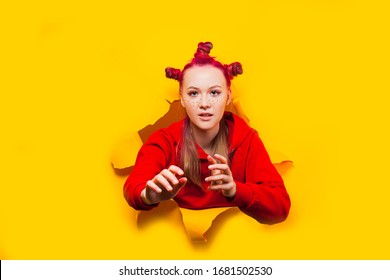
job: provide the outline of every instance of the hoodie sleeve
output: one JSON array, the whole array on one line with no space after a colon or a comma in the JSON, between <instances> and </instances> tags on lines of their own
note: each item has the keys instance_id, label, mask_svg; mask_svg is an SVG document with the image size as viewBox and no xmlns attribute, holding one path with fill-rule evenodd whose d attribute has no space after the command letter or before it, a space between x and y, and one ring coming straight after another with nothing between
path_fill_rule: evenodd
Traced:
<instances>
[{"instance_id":1,"label":"hoodie sleeve","mask_svg":"<svg viewBox=\"0 0 390 280\"><path fill-rule=\"evenodd\" d=\"M269 156L263 144L256 131L245 141L249 141L244 145L248 147L244 166L245 170L245 182L235 181L237 189L236 194L233 201L243 212L257 220L258 222L266 224L272 224L282 222L287 218L290 208L290 198L285 188L283 180L270 160Z\"/></svg>"},{"instance_id":2,"label":"hoodie sleeve","mask_svg":"<svg viewBox=\"0 0 390 280\"><path fill-rule=\"evenodd\" d=\"M168 140L163 131L159 130L152 134L142 147L138 153L135 165L124 185L123 192L126 200L130 206L137 210L149 210L157 206L159 204L148 205L143 202L141 198L141 191L145 188L147 181L152 179L168 165L169 161L169 157L171 148Z\"/></svg>"}]
</instances>

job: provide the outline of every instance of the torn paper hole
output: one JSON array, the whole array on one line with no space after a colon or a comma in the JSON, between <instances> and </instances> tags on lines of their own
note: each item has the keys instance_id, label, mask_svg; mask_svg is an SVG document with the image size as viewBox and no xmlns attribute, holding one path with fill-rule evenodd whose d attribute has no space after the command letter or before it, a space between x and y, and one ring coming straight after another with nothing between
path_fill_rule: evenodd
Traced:
<instances>
[{"instance_id":1,"label":"torn paper hole","mask_svg":"<svg viewBox=\"0 0 390 280\"><path fill-rule=\"evenodd\" d=\"M170 105L168 112L153 124L146 126L139 131L129 135L120 141L115 147L112 154L111 161L114 169L118 175L128 175L135 163L137 154L142 145L149 137L156 130L167 127L171 124L184 118L186 115L184 108L180 105L180 100L175 100L172 102L167 101ZM206 234L210 229L214 220L224 212L232 208L226 207L221 208L216 208L197 210L192 210L183 208L179 208L182 215L182 221L189 237L194 242L207 242ZM293 166L292 161L278 151L267 148L271 160L281 176L283 177L289 169ZM249 123L249 119L245 114L237 98L234 98L231 103L227 106L226 111L233 112ZM142 216L138 213L138 219Z\"/></svg>"}]
</instances>

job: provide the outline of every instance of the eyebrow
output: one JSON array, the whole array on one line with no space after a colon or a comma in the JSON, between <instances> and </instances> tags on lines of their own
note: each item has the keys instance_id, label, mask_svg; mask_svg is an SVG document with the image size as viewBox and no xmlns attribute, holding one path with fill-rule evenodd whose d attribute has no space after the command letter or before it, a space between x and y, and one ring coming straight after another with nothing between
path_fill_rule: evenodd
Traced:
<instances>
[{"instance_id":1,"label":"eyebrow","mask_svg":"<svg viewBox=\"0 0 390 280\"><path fill-rule=\"evenodd\" d=\"M217 88L222 88L222 87L218 85L213 85L215 86L212 86L208 89ZM190 89L194 89L199 90L199 88L192 86L191 86L187 88L187 90Z\"/></svg>"}]
</instances>

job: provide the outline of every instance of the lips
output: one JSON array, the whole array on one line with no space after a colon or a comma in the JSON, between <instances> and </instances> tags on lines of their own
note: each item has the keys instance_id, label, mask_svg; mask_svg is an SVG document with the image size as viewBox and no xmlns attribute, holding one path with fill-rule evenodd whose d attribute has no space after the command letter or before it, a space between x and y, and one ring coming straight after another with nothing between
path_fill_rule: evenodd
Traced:
<instances>
[{"instance_id":1,"label":"lips","mask_svg":"<svg viewBox=\"0 0 390 280\"><path fill-rule=\"evenodd\" d=\"M213 114L204 112L205 113L202 113L198 114L198 115L202 121L207 121L211 120L211 119L213 116Z\"/></svg>"}]
</instances>

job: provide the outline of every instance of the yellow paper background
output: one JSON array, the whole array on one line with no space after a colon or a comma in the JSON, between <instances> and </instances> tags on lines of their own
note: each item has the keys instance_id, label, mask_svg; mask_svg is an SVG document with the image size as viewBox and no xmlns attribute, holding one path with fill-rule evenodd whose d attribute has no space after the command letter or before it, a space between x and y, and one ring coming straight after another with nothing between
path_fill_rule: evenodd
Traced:
<instances>
[{"instance_id":1,"label":"yellow paper background","mask_svg":"<svg viewBox=\"0 0 390 280\"><path fill-rule=\"evenodd\" d=\"M0 259L390 259L388 158L389 82L389 6L386 1L281 0L277 1L104 1L8 1L0 5L0 95L1 136L0 141L1 166L0 187ZM234 80L232 90L266 145L287 155L296 166L287 174L286 184L292 199L291 215L286 222L272 226L261 225L240 212L219 223L206 244L190 244L180 220L180 213L176 210L150 221L137 230L136 213L126 203L122 195L124 178L115 174L110 164L111 151L119 139L157 120L169 107L165 99L177 99L177 83L164 77L165 66L181 67L191 58L198 42L208 40L214 43L212 54L224 62L241 61L245 74Z\"/></svg>"}]
</instances>

